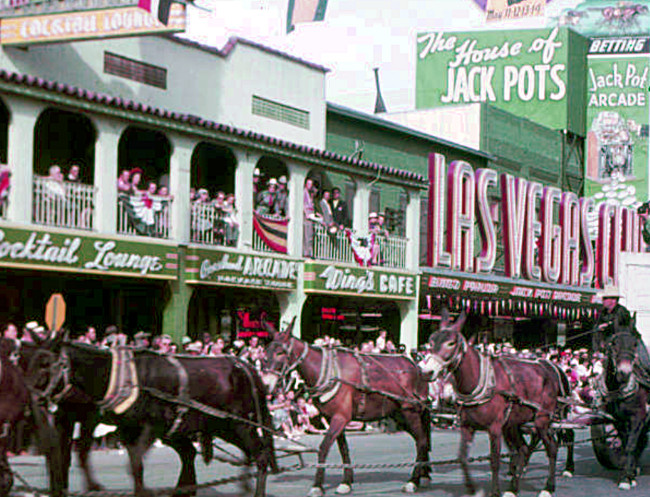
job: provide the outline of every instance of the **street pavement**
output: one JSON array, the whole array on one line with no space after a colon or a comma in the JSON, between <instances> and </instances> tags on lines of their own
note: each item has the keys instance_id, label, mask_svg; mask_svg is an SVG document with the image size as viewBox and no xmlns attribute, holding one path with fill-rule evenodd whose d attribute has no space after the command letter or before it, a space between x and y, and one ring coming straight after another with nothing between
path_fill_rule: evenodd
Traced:
<instances>
[{"instance_id":1,"label":"street pavement","mask_svg":"<svg viewBox=\"0 0 650 497\"><path fill-rule=\"evenodd\" d=\"M558 459L557 496L576 497L611 497L612 493L632 497L650 495L650 448L644 456L637 487L625 493L616 488L616 472L603 469L596 460L590 443L586 442L588 431L582 430L577 433L576 460L576 475L571 479L561 477L566 451L562 447ZM389 465L413 461L415 452L413 443L408 435L402 433L350 432L348 436L354 463ZM407 467L358 468L355 472L354 496L403 497L401 489L412 469ZM93 452L92 460L100 481L108 490L131 490L131 479L127 469L128 459L124 451L107 450ZM181 465L174 451L165 447L154 447L147 456L145 463L145 482L151 488L174 486ZM464 493L462 475L458 463L434 466L431 486L427 489L419 490L417 494L429 497L461 497ZM269 476L267 491L270 497L304 497L310 489L315 469L306 469ZM34 487L43 488L47 483L43 457L19 456L10 459L11 467ZM542 488L547 474L546 456L542 453L535 453L521 484L520 497L535 497ZM459 435L455 430L434 430L432 457L433 461L449 461L457 458ZM197 456L197 472L200 483L235 474L240 470L224 463L214 462L206 467ZM199 497L233 497L241 495L237 483L199 490ZM490 479L489 462L482 461L471 464L472 475L479 486L487 491ZM326 475L326 495L334 495L342 473L341 469L329 469ZM479 432L472 447L471 458L488 454L488 437ZM75 465L72 472L71 491L82 491L82 486L79 471ZM309 447L317 448L322 435L303 436L299 441ZM298 463L298 457L291 455L279 459L280 466L290 466ZM336 443L328 459L328 463L340 463ZM506 487L507 464L501 463L502 492ZM306 465L316 462L316 453L307 453L303 455ZM278 440L277 447L287 447L288 442ZM237 449L223 445L235 454ZM18 479L14 485L22 485Z\"/></svg>"}]
</instances>

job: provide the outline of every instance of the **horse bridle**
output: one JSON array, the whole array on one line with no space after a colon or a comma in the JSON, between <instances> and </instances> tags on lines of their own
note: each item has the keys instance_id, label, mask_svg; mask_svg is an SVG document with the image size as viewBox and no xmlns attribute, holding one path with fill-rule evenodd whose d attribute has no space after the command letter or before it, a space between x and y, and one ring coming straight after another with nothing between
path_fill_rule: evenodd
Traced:
<instances>
[{"instance_id":1,"label":"horse bridle","mask_svg":"<svg viewBox=\"0 0 650 497\"><path fill-rule=\"evenodd\" d=\"M288 346L284 343L280 345L283 351L287 356L287 360L279 370L277 370L266 368L269 373L277 375L281 378L285 378L287 376L293 371L298 368L301 363L305 360L309 351L309 347L305 344L302 352L296 361L292 363L290 363L294 347L294 340L290 337Z\"/></svg>"},{"instance_id":2,"label":"horse bridle","mask_svg":"<svg viewBox=\"0 0 650 497\"><path fill-rule=\"evenodd\" d=\"M55 361L47 368L48 383L42 391L31 385L30 390L37 395L38 399L47 403L48 409L53 412L57 409L60 402L65 399L73 387L70 378L70 371L71 367L69 357L66 351L62 350ZM38 356L38 352L30 362L29 371L33 370L32 365ZM52 351L39 351L44 352L54 355ZM60 390L55 393L58 388Z\"/></svg>"},{"instance_id":3,"label":"horse bridle","mask_svg":"<svg viewBox=\"0 0 650 497\"><path fill-rule=\"evenodd\" d=\"M441 359L437 354L431 354L431 356L440 368L440 371L445 370L452 372L458 368L467 350L468 346L466 339L461 333L457 333L460 338L457 343L453 352L449 358L445 360Z\"/></svg>"}]
</instances>

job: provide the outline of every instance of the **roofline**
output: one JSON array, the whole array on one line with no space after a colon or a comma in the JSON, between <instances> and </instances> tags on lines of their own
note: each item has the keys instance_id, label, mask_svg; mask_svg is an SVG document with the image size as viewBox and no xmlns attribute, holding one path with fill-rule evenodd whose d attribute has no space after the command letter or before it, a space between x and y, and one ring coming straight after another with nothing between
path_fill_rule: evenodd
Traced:
<instances>
[{"instance_id":1,"label":"roofline","mask_svg":"<svg viewBox=\"0 0 650 497\"><path fill-rule=\"evenodd\" d=\"M355 158L324 149L292 142L246 129L239 128L205 119L199 116L164 109L128 99L86 89L33 76L0 69L0 88L19 94L28 94L33 98L50 98L64 96L71 99L97 105L101 108L132 112L145 116L153 117L199 129L214 131L230 136L254 141L268 146L277 147L287 152L296 153L341 165L346 164L358 168L366 174L385 174L394 182L411 185L421 189L426 188L427 179L421 174ZM47 97L33 94L33 87L53 97Z\"/></svg>"},{"instance_id":2,"label":"roofline","mask_svg":"<svg viewBox=\"0 0 650 497\"><path fill-rule=\"evenodd\" d=\"M187 38L181 37L177 34L167 34L162 36L177 43L195 48L218 56L224 58L228 58L231 53L238 44L249 46L307 67L325 73L331 72L329 68L306 60L301 58L251 40L236 36L230 37L226 43L221 49L192 40Z\"/></svg>"},{"instance_id":3,"label":"roofline","mask_svg":"<svg viewBox=\"0 0 650 497\"><path fill-rule=\"evenodd\" d=\"M426 141L452 148L493 161L497 160L496 156L489 153L478 150L440 138L430 134L384 119L347 107L331 102L327 102L327 110L349 118L355 119L399 133Z\"/></svg>"}]
</instances>

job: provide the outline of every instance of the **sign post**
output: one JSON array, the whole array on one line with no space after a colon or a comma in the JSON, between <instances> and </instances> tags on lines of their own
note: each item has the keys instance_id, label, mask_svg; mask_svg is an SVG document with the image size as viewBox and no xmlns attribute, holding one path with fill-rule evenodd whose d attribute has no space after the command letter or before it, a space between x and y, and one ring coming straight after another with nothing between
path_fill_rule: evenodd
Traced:
<instances>
[{"instance_id":1,"label":"sign post","mask_svg":"<svg viewBox=\"0 0 650 497\"><path fill-rule=\"evenodd\" d=\"M65 300L61 294L56 293L51 295L46 305L45 321L50 331L59 331L65 321L66 307Z\"/></svg>"}]
</instances>

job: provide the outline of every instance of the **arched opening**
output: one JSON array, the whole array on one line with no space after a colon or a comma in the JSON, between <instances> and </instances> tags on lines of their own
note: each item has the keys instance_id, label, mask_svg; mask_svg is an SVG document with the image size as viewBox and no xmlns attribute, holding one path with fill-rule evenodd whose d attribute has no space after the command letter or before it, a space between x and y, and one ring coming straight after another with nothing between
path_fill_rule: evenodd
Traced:
<instances>
[{"instance_id":1,"label":"arched opening","mask_svg":"<svg viewBox=\"0 0 650 497\"><path fill-rule=\"evenodd\" d=\"M94 181L96 131L90 119L82 114L51 108L44 111L39 117L35 125L34 154L34 202L33 219L35 223L81 229L93 229Z\"/></svg>"},{"instance_id":2,"label":"arched opening","mask_svg":"<svg viewBox=\"0 0 650 497\"><path fill-rule=\"evenodd\" d=\"M158 131L131 126L123 132L118 147L118 159L119 175L117 183L118 193L118 233L165 238L169 238L171 206L172 198L169 191L169 168L171 152L171 145L164 133Z\"/></svg>"},{"instance_id":3,"label":"arched opening","mask_svg":"<svg viewBox=\"0 0 650 497\"><path fill-rule=\"evenodd\" d=\"M237 216L237 200L234 195L235 189L236 158L230 149L207 142L201 142L195 147L191 160L191 182L190 199L192 204L191 213L191 240L196 243L215 245L237 246L239 227Z\"/></svg>"},{"instance_id":4,"label":"arched opening","mask_svg":"<svg viewBox=\"0 0 650 497\"><path fill-rule=\"evenodd\" d=\"M221 336L228 346L232 346L238 340L246 340L252 336L266 337L267 333L262 329L260 321L261 313L265 312L271 322L278 322L280 313L278 300L274 292L267 290L226 287L196 287L193 292L188 309L188 335L194 340L201 339L205 333L209 333L212 339Z\"/></svg>"},{"instance_id":5,"label":"arched opening","mask_svg":"<svg viewBox=\"0 0 650 497\"><path fill-rule=\"evenodd\" d=\"M253 248L258 251L287 253L288 227L288 216L289 212L288 197L288 171L284 162L272 157L262 157L258 162L254 174L253 193L254 191Z\"/></svg>"}]
</instances>

